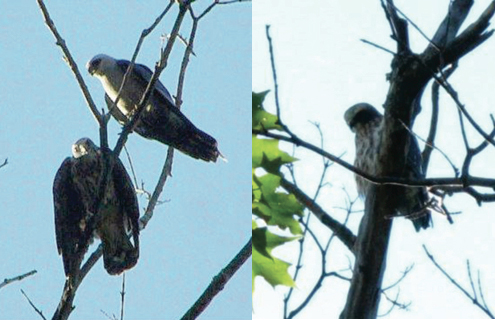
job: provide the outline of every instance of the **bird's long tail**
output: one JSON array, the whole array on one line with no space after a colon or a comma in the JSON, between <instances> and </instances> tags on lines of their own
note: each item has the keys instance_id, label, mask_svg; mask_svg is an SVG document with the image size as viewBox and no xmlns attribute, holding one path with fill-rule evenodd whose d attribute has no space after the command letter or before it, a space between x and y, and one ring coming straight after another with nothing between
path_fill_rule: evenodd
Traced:
<instances>
[{"instance_id":1,"label":"bird's long tail","mask_svg":"<svg viewBox=\"0 0 495 320\"><path fill-rule=\"evenodd\" d=\"M219 156L223 158L223 156L218 149L218 144L216 140L212 137L206 133L192 126L183 136L174 143L170 144L170 140L168 143L173 147L182 152L194 158L203 160L209 162L209 161L216 162ZM167 143L165 140L161 142Z\"/></svg>"}]
</instances>

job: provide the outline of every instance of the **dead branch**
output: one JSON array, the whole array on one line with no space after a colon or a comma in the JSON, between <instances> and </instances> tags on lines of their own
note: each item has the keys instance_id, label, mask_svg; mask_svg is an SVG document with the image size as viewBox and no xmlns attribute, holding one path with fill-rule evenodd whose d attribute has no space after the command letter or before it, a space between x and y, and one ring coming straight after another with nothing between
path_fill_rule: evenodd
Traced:
<instances>
[{"instance_id":1,"label":"dead branch","mask_svg":"<svg viewBox=\"0 0 495 320\"><path fill-rule=\"evenodd\" d=\"M181 320L192 320L197 318L206 308L213 299L224 287L231 278L249 258L252 253L252 237L238 253L220 273L214 277L212 281L200 297L188 311L182 316Z\"/></svg>"},{"instance_id":2,"label":"dead branch","mask_svg":"<svg viewBox=\"0 0 495 320\"><path fill-rule=\"evenodd\" d=\"M346 226L334 219L327 213L315 202L295 185L283 178L282 178L280 183L282 187L291 193L295 195L295 197L317 217L323 225L327 226L343 243L353 253L356 237Z\"/></svg>"},{"instance_id":3,"label":"dead branch","mask_svg":"<svg viewBox=\"0 0 495 320\"><path fill-rule=\"evenodd\" d=\"M318 154L323 156L365 179L370 182L377 185L390 185L416 187L421 186L433 187L446 186L452 187L459 186L474 186L491 188L495 188L495 179L491 179L483 177L473 176L468 176L465 180L458 178L429 178L416 180L401 178L394 176L389 176L379 177L368 174L336 156L326 151L295 136L289 137L267 131L253 129L251 133L288 142L298 146L303 147Z\"/></svg>"},{"instance_id":4,"label":"dead branch","mask_svg":"<svg viewBox=\"0 0 495 320\"><path fill-rule=\"evenodd\" d=\"M50 16L46 7L43 0L37 0L38 5L40 8L45 21L45 23L55 38L56 40L56 45L60 47L64 55L64 59L69 65L79 85L86 100L87 104L100 127L104 127L104 121L102 116L99 112L95 104L83 79L79 71L78 67L66 45L65 40L61 36L56 28L54 23Z\"/></svg>"},{"instance_id":5,"label":"dead branch","mask_svg":"<svg viewBox=\"0 0 495 320\"><path fill-rule=\"evenodd\" d=\"M123 320L124 318L124 311L125 293L125 273L123 273L122 278L122 289L120 293L121 295L121 305L120 320Z\"/></svg>"},{"instance_id":6,"label":"dead branch","mask_svg":"<svg viewBox=\"0 0 495 320\"><path fill-rule=\"evenodd\" d=\"M1 165L0 163L0 168L1 168L7 165L8 163L8 159L7 157Z\"/></svg>"},{"instance_id":7,"label":"dead branch","mask_svg":"<svg viewBox=\"0 0 495 320\"><path fill-rule=\"evenodd\" d=\"M21 275L10 278L5 278L3 282L1 283L0 284L0 289L11 283L16 281L20 281L27 277L31 276L37 273L37 270L34 270L30 271Z\"/></svg>"},{"instance_id":8,"label":"dead branch","mask_svg":"<svg viewBox=\"0 0 495 320\"><path fill-rule=\"evenodd\" d=\"M479 274L478 277L478 289L482 298L481 303L477 297L477 293L472 278L472 273L471 275L469 260L467 262L468 275L470 280L471 286L473 293L471 294L462 286L445 270L438 264L433 256L427 249L425 245L423 245L423 250L424 248L426 254L438 270L440 270L445 277L456 287L465 295L479 308L491 318L494 319L494 315L489 309L489 308L484 300Z\"/></svg>"},{"instance_id":9,"label":"dead branch","mask_svg":"<svg viewBox=\"0 0 495 320\"><path fill-rule=\"evenodd\" d=\"M21 292L27 300L28 302L35 311L42 319L46 320L46 319L41 310L37 308L24 291L21 288Z\"/></svg>"},{"instance_id":10,"label":"dead branch","mask_svg":"<svg viewBox=\"0 0 495 320\"><path fill-rule=\"evenodd\" d=\"M422 153L423 164L422 164L423 172L427 172L428 167L431 154L435 146L434 142L435 140L439 115L439 90L440 84L437 82L433 82L432 87L432 114L430 122L430 128L428 136L425 143L425 148ZM450 68L443 72L443 78L447 79L454 73L457 68L457 64L453 64ZM445 154L446 158L454 169L455 175L457 178L458 174L458 170L452 163Z\"/></svg>"}]
</instances>

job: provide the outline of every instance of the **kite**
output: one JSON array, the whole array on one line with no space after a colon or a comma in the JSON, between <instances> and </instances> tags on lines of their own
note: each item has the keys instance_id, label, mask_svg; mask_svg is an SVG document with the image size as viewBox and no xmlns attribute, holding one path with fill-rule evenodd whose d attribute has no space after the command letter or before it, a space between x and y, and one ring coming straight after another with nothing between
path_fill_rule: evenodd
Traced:
<instances>
[{"instance_id":1,"label":"kite","mask_svg":"<svg viewBox=\"0 0 495 320\"><path fill-rule=\"evenodd\" d=\"M104 197L99 197L99 185L104 176L103 172L105 160L102 151L88 138L81 138L72 147L73 156L65 159L56 173L53 186L56 238L58 251L62 256L65 274L70 279L76 278L84 256L95 236L101 238L102 244L104 266L109 274L115 275L133 267L137 262L139 255L139 209L136 195L132 182L123 165L118 158L112 156L108 149L108 158L113 164L109 180L106 186ZM133 243L129 239L128 233L132 233Z\"/></svg>"},{"instance_id":2,"label":"kite","mask_svg":"<svg viewBox=\"0 0 495 320\"><path fill-rule=\"evenodd\" d=\"M376 176L378 159L380 148L383 125L383 117L372 105L365 103L360 103L353 106L347 110L344 116L346 122L351 129L356 134L355 141L356 148L355 167L369 174ZM431 217L428 208L429 197L426 187L408 187L404 189L404 195L397 210L401 216L405 216L411 219L417 232L422 228L427 229L430 225ZM425 177L421 167L422 159L418 144L415 137L411 135L410 140L408 153L406 156L405 173L405 177L412 179L421 179ZM357 188L359 195L366 197L372 184L362 177L356 174L355 177Z\"/></svg>"},{"instance_id":3,"label":"kite","mask_svg":"<svg viewBox=\"0 0 495 320\"><path fill-rule=\"evenodd\" d=\"M194 158L215 162L221 154L217 147L218 143L214 138L197 128L176 106L170 94L163 84L158 79L148 103L141 114L139 120L134 129L138 134L146 138L156 140L172 147ZM86 65L88 72L100 80L105 92L105 100L112 115L121 125L127 124L137 110L138 105L153 74L149 68L141 64L135 64L122 90L116 108L114 105L125 74L130 64L129 60L117 60L102 53L92 58Z\"/></svg>"}]
</instances>

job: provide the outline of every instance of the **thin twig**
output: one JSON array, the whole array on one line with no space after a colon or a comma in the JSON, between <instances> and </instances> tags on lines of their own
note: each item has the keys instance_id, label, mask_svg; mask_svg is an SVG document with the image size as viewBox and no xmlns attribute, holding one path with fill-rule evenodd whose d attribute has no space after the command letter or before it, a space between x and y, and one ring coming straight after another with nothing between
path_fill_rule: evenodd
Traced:
<instances>
[{"instance_id":1,"label":"thin twig","mask_svg":"<svg viewBox=\"0 0 495 320\"><path fill-rule=\"evenodd\" d=\"M369 41L365 39L359 39L364 43L365 43L382 50L395 56L395 52L384 47Z\"/></svg>"},{"instance_id":2,"label":"thin twig","mask_svg":"<svg viewBox=\"0 0 495 320\"><path fill-rule=\"evenodd\" d=\"M197 318L206 308L213 299L224 287L231 278L248 259L252 253L252 237L230 262L225 268L221 270L219 274L215 276L210 284L200 297L188 311L182 316L181 320L192 320Z\"/></svg>"},{"instance_id":3,"label":"thin twig","mask_svg":"<svg viewBox=\"0 0 495 320\"><path fill-rule=\"evenodd\" d=\"M388 0L387 1L388 5L391 6L405 18L421 35L432 45L434 45L427 35L413 22L415 21L413 21L398 8L395 5L392 1Z\"/></svg>"},{"instance_id":4,"label":"thin twig","mask_svg":"<svg viewBox=\"0 0 495 320\"><path fill-rule=\"evenodd\" d=\"M166 159L161 173L158 181L153 193L151 196L144 214L140 219L140 229L144 229L152 217L154 212L155 207L158 203L159 197L167 180L167 177L171 175L173 160L174 149L169 147L167 153Z\"/></svg>"},{"instance_id":5,"label":"thin twig","mask_svg":"<svg viewBox=\"0 0 495 320\"><path fill-rule=\"evenodd\" d=\"M448 186L450 187L475 186L495 188L495 179L491 179L483 177L470 176L465 179L455 178L441 178L411 179L392 177L377 177L369 174L359 169L338 157L295 136L289 137L267 131L252 129L252 133L289 142L297 146L301 146L316 153L324 156L330 160L340 165L374 184L394 185L415 187L428 186Z\"/></svg>"},{"instance_id":6,"label":"thin twig","mask_svg":"<svg viewBox=\"0 0 495 320\"><path fill-rule=\"evenodd\" d=\"M272 39L270 35L270 26L266 25L265 29L266 33L266 37L268 41L269 47L270 58L272 73L274 85L274 91L276 110L277 118L281 121L280 109L279 98L277 75L275 64L274 51L273 46Z\"/></svg>"},{"instance_id":7,"label":"thin twig","mask_svg":"<svg viewBox=\"0 0 495 320\"><path fill-rule=\"evenodd\" d=\"M0 169L1 168L7 165L8 163L8 158L6 158L2 164L0 165Z\"/></svg>"},{"instance_id":8,"label":"thin twig","mask_svg":"<svg viewBox=\"0 0 495 320\"><path fill-rule=\"evenodd\" d=\"M16 281L20 281L27 277L28 277L37 273L37 270L33 270L18 276L10 278L5 278L3 282L1 283L0 284L0 289L11 283Z\"/></svg>"},{"instance_id":9,"label":"thin twig","mask_svg":"<svg viewBox=\"0 0 495 320\"><path fill-rule=\"evenodd\" d=\"M64 55L64 59L69 65L79 85L86 100L87 104L100 127L104 127L104 121L95 104L83 79L79 71L78 67L65 43L65 40L61 36L56 28L54 23L50 16L46 7L43 0L37 0L38 5L40 8L46 24L49 29L52 33L56 40L56 44L60 47Z\"/></svg>"},{"instance_id":10,"label":"thin twig","mask_svg":"<svg viewBox=\"0 0 495 320\"><path fill-rule=\"evenodd\" d=\"M131 59L128 67L123 77L122 82L118 91L118 93L111 107L109 107L109 114L104 121L108 122L110 118L110 113L112 109L117 107L117 103L118 103L120 99L121 93L126 83L128 78L132 71L135 64L135 61L140 50L142 44L145 38L153 31L173 5L175 1L174 0L170 0L169 4L168 4L164 10L155 20L148 28L143 30L137 44Z\"/></svg>"},{"instance_id":11,"label":"thin twig","mask_svg":"<svg viewBox=\"0 0 495 320\"><path fill-rule=\"evenodd\" d=\"M127 146L124 146L124 150L130 166L131 172L133 177L134 183L136 190L138 187L138 183L134 168L132 161L132 160L129 153L127 149Z\"/></svg>"},{"instance_id":12,"label":"thin twig","mask_svg":"<svg viewBox=\"0 0 495 320\"><path fill-rule=\"evenodd\" d=\"M251 0L229 0L223 1L215 0L219 5L223 5L228 4L244 2L251 2Z\"/></svg>"},{"instance_id":13,"label":"thin twig","mask_svg":"<svg viewBox=\"0 0 495 320\"><path fill-rule=\"evenodd\" d=\"M165 48L162 52L159 60L155 67L155 69L139 102L135 113L129 121L123 128L122 132L113 150L115 157L119 155L129 135L134 129L138 122L140 117L152 95L156 84L162 71L166 68L173 46L186 12L187 12L189 5L189 1L184 1L185 4L179 6L179 13L173 26L170 38Z\"/></svg>"},{"instance_id":14,"label":"thin twig","mask_svg":"<svg viewBox=\"0 0 495 320\"><path fill-rule=\"evenodd\" d=\"M41 310L38 309L34 304L23 290L24 289L20 289L21 292L27 300L31 306L35 311L42 319L46 320L46 319Z\"/></svg>"},{"instance_id":15,"label":"thin twig","mask_svg":"<svg viewBox=\"0 0 495 320\"><path fill-rule=\"evenodd\" d=\"M465 289L454 279L438 264L434 258L427 249L425 245L423 245L423 249L424 249L426 254L438 270L440 270L444 276L448 278L449 281L453 284L477 306L491 318L494 319L494 316L488 308L489 307L481 305L476 296L476 292L474 292L474 296L473 296Z\"/></svg>"},{"instance_id":16,"label":"thin twig","mask_svg":"<svg viewBox=\"0 0 495 320\"><path fill-rule=\"evenodd\" d=\"M123 320L124 318L124 311L125 293L125 273L124 271L122 278L122 289L120 293L121 295L121 305L120 320Z\"/></svg>"}]
</instances>

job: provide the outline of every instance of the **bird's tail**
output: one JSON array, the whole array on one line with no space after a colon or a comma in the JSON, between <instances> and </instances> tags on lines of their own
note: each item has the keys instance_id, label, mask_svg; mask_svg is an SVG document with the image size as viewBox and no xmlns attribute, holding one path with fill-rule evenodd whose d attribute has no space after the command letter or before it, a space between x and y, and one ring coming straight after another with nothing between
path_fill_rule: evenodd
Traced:
<instances>
[{"instance_id":1,"label":"bird's tail","mask_svg":"<svg viewBox=\"0 0 495 320\"><path fill-rule=\"evenodd\" d=\"M409 217L412 221L414 225L416 231L418 232L422 229L426 229L431 226L430 225L431 219L431 214L430 210L424 209L423 212L415 217Z\"/></svg>"},{"instance_id":2,"label":"bird's tail","mask_svg":"<svg viewBox=\"0 0 495 320\"><path fill-rule=\"evenodd\" d=\"M134 237L135 244L133 245L125 234L119 239L109 239L112 241L107 241L103 238L103 254L104 266L107 272L111 275L117 275L121 273L126 270L130 269L135 266L138 260L139 256L139 244Z\"/></svg>"},{"instance_id":3,"label":"bird's tail","mask_svg":"<svg viewBox=\"0 0 495 320\"><path fill-rule=\"evenodd\" d=\"M224 158L218 149L218 144L216 140L212 137L206 133L192 126L181 138L176 140L174 144L170 144L170 141L167 142L163 141L161 142L167 143L178 150L194 158L203 160L209 162L209 161L216 162L219 156Z\"/></svg>"}]
</instances>

